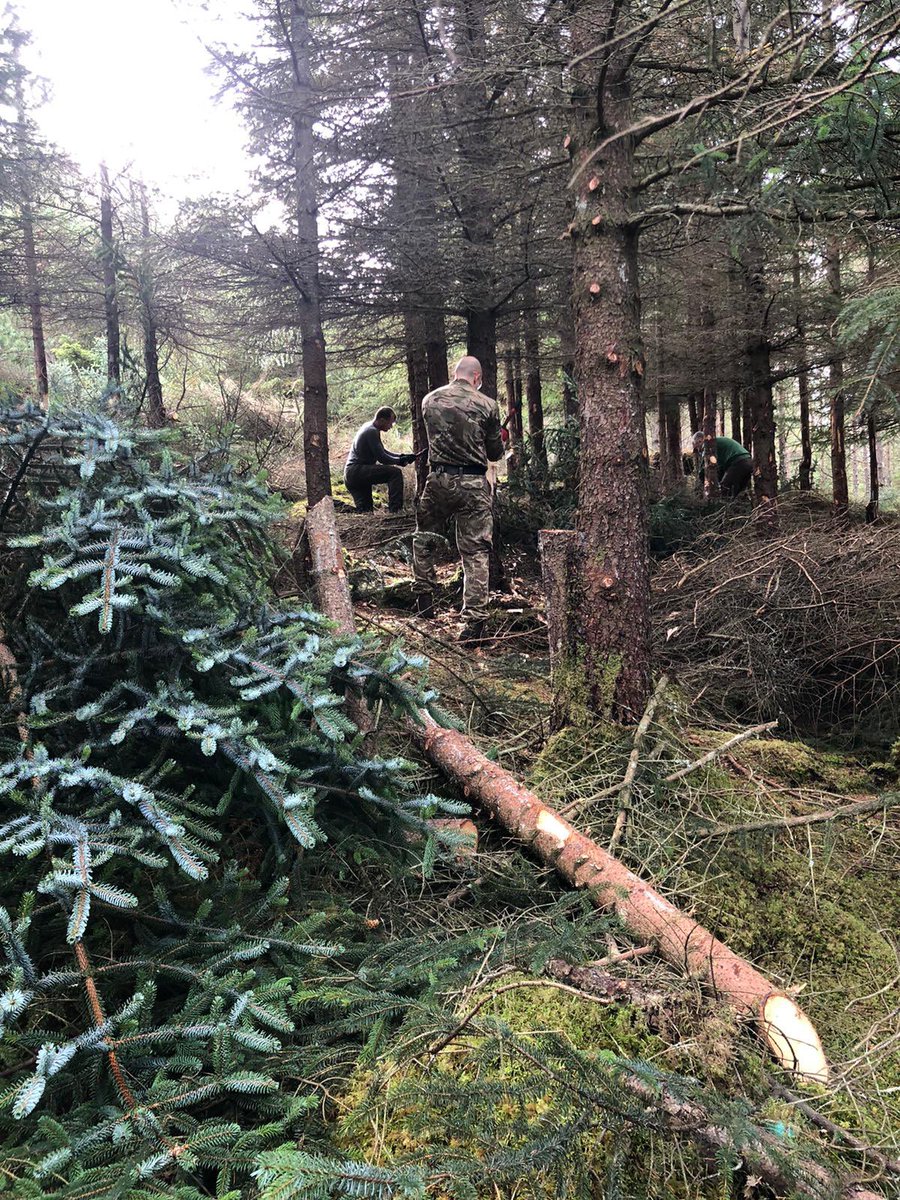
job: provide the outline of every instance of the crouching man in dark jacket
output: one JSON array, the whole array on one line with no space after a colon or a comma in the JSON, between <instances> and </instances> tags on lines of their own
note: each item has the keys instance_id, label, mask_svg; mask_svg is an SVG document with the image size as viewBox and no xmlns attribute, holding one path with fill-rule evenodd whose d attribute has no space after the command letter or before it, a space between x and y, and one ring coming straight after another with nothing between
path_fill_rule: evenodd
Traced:
<instances>
[{"instance_id":1,"label":"crouching man in dark jacket","mask_svg":"<svg viewBox=\"0 0 900 1200\"><path fill-rule=\"evenodd\" d=\"M416 457L412 454L396 454L386 450L382 444L381 435L393 427L397 419L395 411L390 406L377 409L373 420L360 428L355 437L345 465L344 479L358 512L373 512L372 484L386 483L388 487L388 508L390 512L402 511L404 492L404 478L400 468L413 462Z\"/></svg>"}]
</instances>

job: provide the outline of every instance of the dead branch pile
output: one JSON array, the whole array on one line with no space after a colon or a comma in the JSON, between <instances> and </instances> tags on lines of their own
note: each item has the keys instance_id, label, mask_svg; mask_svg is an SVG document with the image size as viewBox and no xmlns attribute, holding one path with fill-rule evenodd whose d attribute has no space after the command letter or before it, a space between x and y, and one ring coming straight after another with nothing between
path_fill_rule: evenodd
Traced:
<instances>
[{"instance_id":1,"label":"dead branch pile","mask_svg":"<svg viewBox=\"0 0 900 1200\"><path fill-rule=\"evenodd\" d=\"M806 527L771 539L761 538L749 523L733 534L717 536L712 547L704 541L662 563L655 576L654 616L659 663L694 698L718 716L756 721L776 718L807 728L839 724L883 732L896 727L900 710L900 526L837 527L827 524Z\"/></svg>"}]
</instances>

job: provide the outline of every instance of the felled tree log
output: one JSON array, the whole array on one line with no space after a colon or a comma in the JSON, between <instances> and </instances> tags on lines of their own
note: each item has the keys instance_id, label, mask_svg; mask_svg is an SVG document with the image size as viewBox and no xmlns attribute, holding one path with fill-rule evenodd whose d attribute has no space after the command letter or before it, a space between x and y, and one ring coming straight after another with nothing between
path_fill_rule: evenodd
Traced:
<instances>
[{"instance_id":1,"label":"felled tree log","mask_svg":"<svg viewBox=\"0 0 900 1200\"><path fill-rule=\"evenodd\" d=\"M754 1021L777 1062L796 1076L821 1083L828 1079L827 1063L816 1029L794 1000L696 921L681 912L622 863L547 806L503 768L486 757L463 734L440 726L426 713L420 712L418 721L408 720L409 731L428 759L461 789L464 795L481 806L573 886L588 890L599 907L616 911L624 926L644 942L652 942L667 961L683 970ZM352 607L330 501L323 501L311 511L308 526L313 568L321 609L344 629L353 628Z\"/></svg>"},{"instance_id":2,"label":"felled tree log","mask_svg":"<svg viewBox=\"0 0 900 1200\"><path fill-rule=\"evenodd\" d=\"M498 765L487 759L464 735L437 725L427 714L421 714L422 725L409 727L427 757L461 788L465 795L478 803L572 885L588 890L599 907L616 911L626 929L643 941L652 941L666 960L691 975L757 1023L760 1033L778 1062L796 1075L819 1082L827 1080L828 1068L818 1034L806 1015L790 997L696 921L681 912L602 847L578 831Z\"/></svg>"}]
</instances>

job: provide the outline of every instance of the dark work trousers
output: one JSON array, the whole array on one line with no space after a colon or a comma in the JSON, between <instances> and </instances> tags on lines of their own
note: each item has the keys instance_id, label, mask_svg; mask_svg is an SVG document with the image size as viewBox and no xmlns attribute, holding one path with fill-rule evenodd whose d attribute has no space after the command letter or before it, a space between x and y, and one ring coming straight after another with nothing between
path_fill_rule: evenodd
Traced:
<instances>
[{"instance_id":1,"label":"dark work trousers","mask_svg":"<svg viewBox=\"0 0 900 1200\"><path fill-rule=\"evenodd\" d=\"M344 477L346 486L354 501L356 512L373 512L372 484L388 483L388 509L392 512L399 512L403 509L404 487L404 478L401 469L397 466L382 464L365 465L359 464L346 468Z\"/></svg>"},{"instance_id":2,"label":"dark work trousers","mask_svg":"<svg viewBox=\"0 0 900 1200\"><path fill-rule=\"evenodd\" d=\"M748 456L739 456L726 470L720 480L720 488L722 496L726 498L734 498L749 485L752 474L752 459Z\"/></svg>"}]
</instances>

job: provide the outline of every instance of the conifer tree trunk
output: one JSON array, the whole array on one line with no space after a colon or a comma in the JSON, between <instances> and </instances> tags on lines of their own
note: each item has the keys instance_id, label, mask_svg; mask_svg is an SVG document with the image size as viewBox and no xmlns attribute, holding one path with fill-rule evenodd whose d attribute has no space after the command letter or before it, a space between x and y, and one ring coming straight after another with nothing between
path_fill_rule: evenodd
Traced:
<instances>
[{"instance_id":1,"label":"conifer tree trunk","mask_svg":"<svg viewBox=\"0 0 900 1200\"><path fill-rule=\"evenodd\" d=\"M435 307L426 309L425 318L425 345L429 390L448 385L449 379L448 350L443 312Z\"/></svg>"},{"instance_id":2,"label":"conifer tree trunk","mask_svg":"<svg viewBox=\"0 0 900 1200\"><path fill-rule=\"evenodd\" d=\"M24 203L21 210L24 261L29 312L32 336L33 353L38 399L42 406L46 405L49 392L49 380L43 319L42 303L38 271L33 221L30 206Z\"/></svg>"},{"instance_id":3,"label":"conifer tree trunk","mask_svg":"<svg viewBox=\"0 0 900 1200\"><path fill-rule=\"evenodd\" d=\"M464 290L467 352L480 360L483 376L483 391L492 398L497 396L497 324L495 304L495 233L491 179L494 167L492 139L485 85L480 67L488 58L487 0L457 0L458 57L466 72L461 79L458 89L466 130L459 142L459 150L467 175L456 201L466 239L462 269Z\"/></svg>"},{"instance_id":4,"label":"conifer tree trunk","mask_svg":"<svg viewBox=\"0 0 900 1200\"><path fill-rule=\"evenodd\" d=\"M706 500L714 500L720 497L718 462L716 442L717 426L717 395L713 387L708 385L704 388L703 397L702 430L703 434L704 464L703 495ZM711 308L705 304L701 311L700 326L709 335L715 327L715 317Z\"/></svg>"},{"instance_id":5,"label":"conifer tree trunk","mask_svg":"<svg viewBox=\"0 0 900 1200\"><path fill-rule=\"evenodd\" d=\"M143 250L141 266L140 291L145 377L145 395L147 403L147 423L152 428L162 428L167 419L159 370L159 362L156 317L154 303L154 285L149 246L150 240L149 211L145 187L141 184L138 189L143 243Z\"/></svg>"},{"instance_id":6,"label":"conifer tree trunk","mask_svg":"<svg viewBox=\"0 0 900 1200\"><path fill-rule=\"evenodd\" d=\"M547 474L548 464L545 440L540 358L540 345L537 315L537 292L532 280L525 287L525 307L523 316L525 364L525 387L528 417L529 436L538 473L543 476Z\"/></svg>"},{"instance_id":7,"label":"conifer tree trunk","mask_svg":"<svg viewBox=\"0 0 900 1200\"><path fill-rule=\"evenodd\" d=\"M745 443L752 453L754 496L758 519L764 527L774 528L777 523L777 493L778 481L776 457L774 403L770 344L767 326L767 301L764 269L761 247L751 243L744 251L743 271L748 327L746 354L749 381L748 396L750 413L752 446Z\"/></svg>"},{"instance_id":8,"label":"conifer tree trunk","mask_svg":"<svg viewBox=\"0 0 900 1200\"><path fill-rule=\"evenodd\" d=\"M47 405L49 390L49 377L43 321L43 310L34 229L33 206L29 152L28 122L19 57L20 38L13 36L15 70L14 85L16 120L15 134L17 162L19 174L19 213L21 226L27 302L31 329L34 367L38 400L42 407Z\"/></svg>"},{"instance_id":9,"label":"conifer tree trunk","mask_svg":"<svg viewBox=\"0 0 900 1200\"><path fill-rule=\"evenodd\" d=\"M118 387L121 381L120 368L121 355L119 314L117 294L116 251L114 238L112 197L107 166L101 163L100 170L100 225L101 257L103 272L105 325L107 354L107 383L110 388Z\"/></svg>"},{"instance_id":10,"label":"conifer tree trunk","mask_svg":"<svg viewBox=\"0 0 900 1200\"><path fill-rule=\"evenodd\" d=\"M877 435L874 415L870 412L867 416L867 439L869 486L869 498L865 511L865 519L868 524L878 520L880 503L880 490Z\"/></svg>"},{"instance_id":11,"label":"conifer tree trunk","mask_svg":"<svg viewBox=\"0 0 900 1200\"><path fill-rule=\"evenodd\" d=\"M704 468L703 495L706 500L715 500L721 496L719 481L718 461L716 445L716 424L717 414L716 393L710 387L704 390L704 415L703 422Z\"/></svg>"},{"instance_id":12,"label":"conifer tree trunk","mask_svg":"<svg viewBox=\"0 0 900 1200\"><path fill-rule=\"evenodd\" d=\"M741 390L739 384L733 384L731 388L730 397L730 435L733 440L740 442L742 437L741 419L742 415L741 394Z\"/></svg>"},{"instance_id":13,"label":"conifer tree trunk","mask_svg":"<svg viewBox=\"0 0 900 1200\"><path fill-rule=\"evenodd\" d=\"M683 477L681 415L681 406L678 397L665 394L665 348L658 305L655 320L655 335L657 347L656 376L656 392L660 462L660 486L662 491L666 492L677 486Z\"/></svg>"},{"instance_id":14,"label":"conifer tree trunk","mask_svg":"<svg viewBox=\"0 0 900 1200\"><path fill-rule=\"evenodd\" d=\"M812 484L812 449L810 419L810 404L808 354L806 338L806 327L803 303L801 264L799 249L795 247L792 257L792 268L795 311L795 325L798 349L798 377L799 417L801 444L801 455L799 465L799 491L810 491Z\"/></svg>"},{"instance_id":15,"label":"conifer tree trunk","mask_svg":"<svg viewBox=\"0 0 900 1200\"><path fill-rule=\"evenodd\" d=\"M832 475L832 510L835 516L844 516L849 508L849 493L846 462L845 429L845 399L843 358L831 333L832 344L829 364L830 406L830 451ZM826 273L826 280L831 301L831 320L837 321L841 303L841 267L840 246L836 238L829 238L826 244L824 257Z\"/></svg>"},{"instance_id":16,"label":"conifer tree trunk","mask_svg":"<svg viewBox=\"0 0 900 1200\"><path fill-rule=\"evenodd\" d=\"M692 391L688 396L687 400L690 431L692 435L700 431L701 427L701 410L698 404L698 394ZM699 398L702 405L702 393Z\"/></svg>"},{"instance_id":17,"label":"conifer tree trunk","mask_svg":"<svg viewBox=\"0 0 900 1200\"><path fill-rule=\"evenodd\" d=\"M637 265L637 239L633 203L633 145L628 138L618 138L596 156L597 145L632 124L629 52L620 42L608 50L596 51L615 31L620 10L616 0L583 0L572 7L573 86L572 144L580 222L575 231L573 293L576 328L576 377L581 417L581 450L578 518L580 577L579 624L585 698L594 711L635 722L644 710L650 691L649 568L648 550L649 482L641 386L643 372Z\"/></svg>"},{"instance_id":18,"label":"conifer tree trunk","mask_svg":"<svg viewBox=\"0 0 900 1200\"><path fill-rule=\"evenodd\" d=\"M877 434L874 410L869 409L866 419L869 486L869 498L865 511L865 523L872 523L878 519L880 503L880 489ZM871 242L867 248L867 282L871 288L875 281L875 256Z\"/></svg>"},{"instance_id":19,"label":"conifer tree trunk","mask_svg":"<svg viewBox=\"0 0 900 1200\"><path fill-rule=\"evenodd\" d=\"M575 360L575 334L570 302L567 294L563 302L561 315L558 326L558 334L562 359L562 391L563 413L566 422L578 419L578 401L574 384Z\"/></svg>"},{"instance_id":20,"label":"conifer tree trunk","mask_svg":"<svg viewBox=\"0 0 900 1200\"><path fill-rule=\"evenodd\" d=\"M422 410L422 400L429 390L428 370L424 334L424 322L419 314L407 311L404 315L404 324L407 372L414 453L422 455L415 462L417 496L422 493L428 473L428 463L427 454L421 454L428 449L427 435Z\"/></svg>"},{"instance_id":21,"label":"conifer tree trunk","mask_svg":"<svg viewBox=\"0 0 900 1200\"><path fill-rule=\"evenodd\" d=\"M743 395L742 404L742 431L740 440L746 449L752 452L753 434L753 420L751 400L749 390L745 390Z\"/></svg>"},{"instance_id":22,"label":"conifer tree trunk","mask_svg":"<svg viewBox=\"0 0 900 1200\"><path fill-rule=\"evenodd\" d=\"M507 347L504 354L505 386L505 391L507 415L507 425L510 435L510 446L521 455L524 432L521 396L518 387L515 373L514 352L513 347Z\"/></svg>"},{"instance_id":23,"label":"conifer tree trunk","mask_svg":"<svg viewBox=\"0 0 900 1200\"><path fill-rule=\"evenodd\" d=\"M304 396L303 414L305 475L308 504L312 507L331 492L328 434L326 349L321 316L321 287L319 275L318 212L318 184L315 160L315 108L310 61L310 30L307 0L289 0L289 26L285 30L291 66L293 99L291 160L294 184L294 218L297 241L298 322L300 330Z\"/></svg>"}]
</instances>

